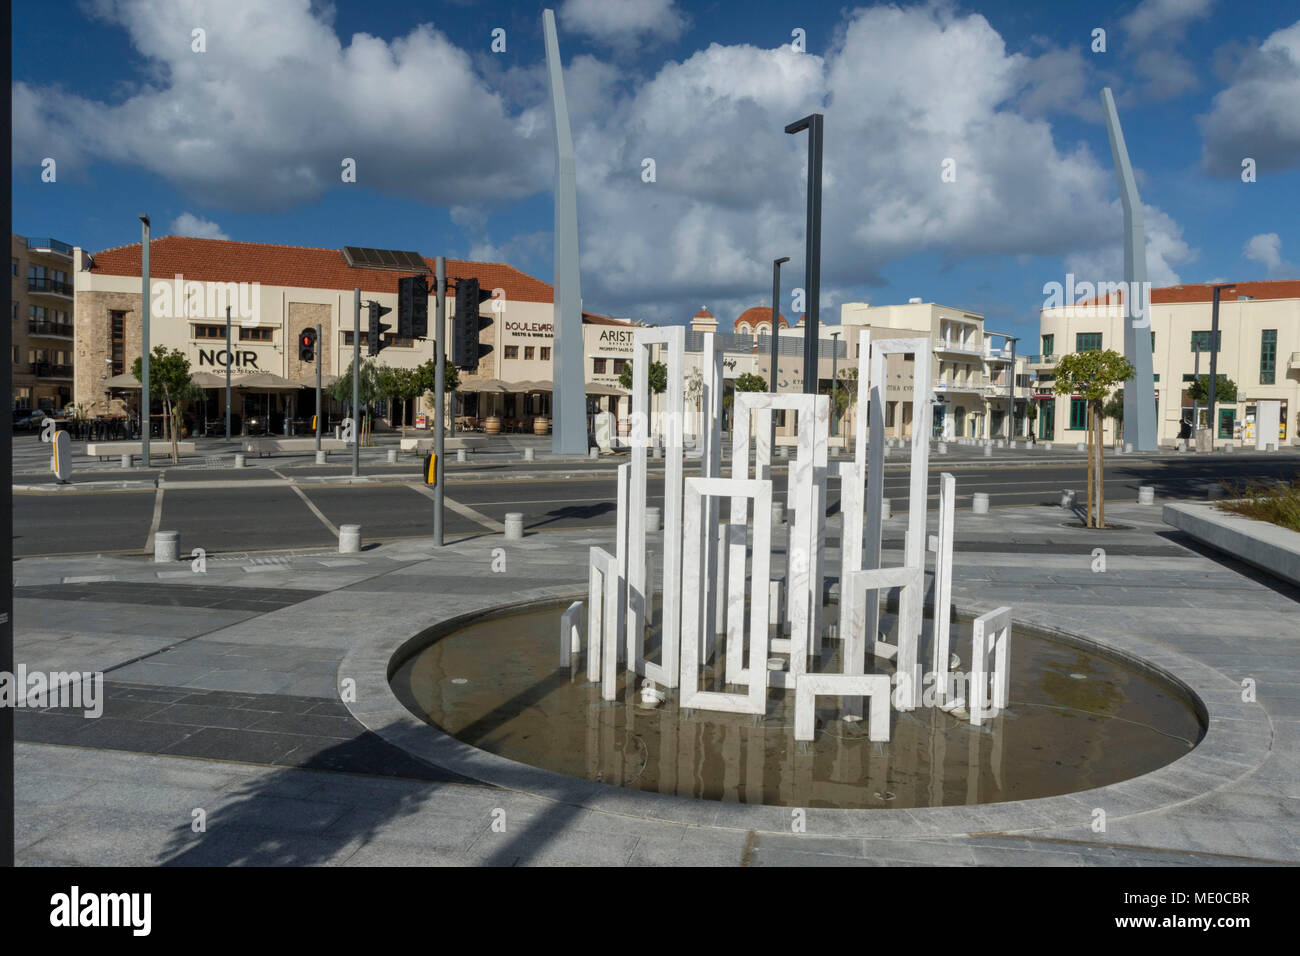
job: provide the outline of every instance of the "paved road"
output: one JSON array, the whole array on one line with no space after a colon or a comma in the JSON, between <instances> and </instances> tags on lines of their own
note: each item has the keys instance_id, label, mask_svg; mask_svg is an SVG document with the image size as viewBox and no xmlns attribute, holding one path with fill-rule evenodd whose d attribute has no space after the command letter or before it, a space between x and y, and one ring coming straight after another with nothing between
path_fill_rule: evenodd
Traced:
<instances>
[{"instance_id":1,"label":"paved road","mask_svg":"<svg viewBox=\"0 0 1300 956\"><path fill-rule=\"evenodd\" d=\"M392 468L390 477L358 485L289 483L286 468L277 464L240 473L235 481L230 470L169 470L157 487L43 494L22 492L14 497L15 556L140 551L149 547L153 530L180 530L183 550L201 547L210 553L328 547L336 541L339 524L361 523L365 540L389 540L432 534L433 504L426 488L410 480L413 465ZM612 474L514 478L502 476L480 481L448 477L445 531L449 539L500 532L506 512L522 512L531 531L612 526L615 515L615 483ZM1300 463L1295 457L1220 457L1177 460L1117 459L1107 465L1107 492L1109 501L1135 501L1139 484L1154 484L1157 498L1205 498L1213 487L1267 478L1295 479ZM1083 461L1046 460L1029 464L968 465L953 469L958 481L958 508L967 507L973 492L987 492L992 506L1058 504L1061 488L1085 489L1086 481ZM905 470L887 471L884 490L896 511L905 511L909 483ZM929 494L937 497L938 475L949 464L932 462ZM648 504L662 504L661 486L652 479ZM830 510L838 508L838 481L831 482ZM776 475L776 494L784 495L785 477ZM367 470L382 474L381 465Z\"/></svg>"}]
</instances>

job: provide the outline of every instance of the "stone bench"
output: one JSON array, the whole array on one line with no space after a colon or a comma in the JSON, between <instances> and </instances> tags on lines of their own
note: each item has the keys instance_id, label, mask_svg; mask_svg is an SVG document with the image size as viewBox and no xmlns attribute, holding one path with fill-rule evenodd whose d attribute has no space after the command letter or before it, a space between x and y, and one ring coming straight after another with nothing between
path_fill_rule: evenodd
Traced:
<instances>
[{"instance_id":1,"label":"stone bench","mask_svg":"<svg viewBox=\"0 0 1300 956\"><path fill-rule=\"evenodd\" d=\"M245 439L243 443L244 452L261 456L277 452L313 452L316 446L314 437L306 438L267 438ZM351 446L341 439L322 437L320 441L321 451L343 450Z\"/></svg>"},{"instance_id":2,"label":"stone bench","mask_svg":"<svg viewBox=\"0 0 1300 956\"><path fill-rule=\"evenodd\" d=\"M472 449L487 446L488 438L481 436L444 436L444 452L462 449ZM432 452L434 447L434 439L431 435L427 437L410 437L400 439L400 450L404 453L412 452L425 453Z\"/></svg>"},{"instance_id":3,"label":"stone bench","mask_svg":"<svg viewBox=\"0 0 1300 956\"><path fill-rule=\"evenodd\" d=\"M101 460L126 454L140 455L142 447L142 441L131 441L87 442L86 447L86 455L92 457L97 457ZM172 445L170 441L149 441L150 457L165 457L171 455ZM180 455L192 455L197 453L195 443L190 441L180 441L177 446Z\"/></svg>"}]
</instances>

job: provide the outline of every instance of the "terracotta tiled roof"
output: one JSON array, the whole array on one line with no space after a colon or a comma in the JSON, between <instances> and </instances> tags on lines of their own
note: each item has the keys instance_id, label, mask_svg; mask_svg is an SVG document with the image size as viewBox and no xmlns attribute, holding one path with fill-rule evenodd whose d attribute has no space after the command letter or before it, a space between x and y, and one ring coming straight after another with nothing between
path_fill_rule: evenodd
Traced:
<instances>
[{"instance_id":1,"label":"terracotta tiled roof","mask_svg":"<svg viewBox=\"0 0 1300 956\"><path fill-rule=\"evenodd\" d=\"M756 328L759 323L766 323L770 325L772 313L771 307L751 307L741 314L735 321L732 328L737 328L743 323L748 323L751 328ZM778 312L778 327L789 328L789 323L783 315Z\"/></svg>"},{"instance_id":2,"label":"terracotta tiled roof","mask_svg":"<svg viewBox=\"0 0 1300 956\"><path fill-rule=\"evenodd\" d=\"M695 314L694 318L713 318L712 314L706 308L702 307L699 312Z\"/></svg>"},{"instance_id":3,"label":"terracotta tiled roof","mask_svg":"<svg viewBox=\"0 0 1300 956\"><path fill-rule=\"evenodd\" d=\"M150 271L154 277L168 278L178 273L196 281L225 282L249 282L290 287L396 293L398 279L407 272L349 267L341 250L186 237L168 236L150 241ZM507 299L545 303L553 302L552 285L505 264L447 259L446 266L448 278L477 277L483 289L504 288ZM93 253L94 274L137 276L141 275L141 244L137 243ZM425 256L425 262L432 273L435 261Z\"/></svg>"},{"instance_id":4,"label":"terracotta tiled roof","mask_svg":"<svg viewBox=\"0 0 1300 956\"><path fill-rule=\"evenodd\" d=\"M1239 296L1247 296L1257 299L1271 299L1300 298L1300 280L1261 280L1234 283L1233 288L1222 290L1220 302L1233 302ZM1153 304L1200 302L1211 303L1213 298L1213 284L1189 284L1151 289L1151 299ZM1123 298L1122 291L1102 296L1097 296L1074 303L1074 306L1122 304Z\"/></svg>"},{"instance_id":5,"label":"terracotta tiled roof","mask_svg":"<svg viewBox=\"0 0 1300 956\"><path fill-rule=\"evenodd\" d=\"M635 327L635 323L620 319L584 311L582 314L583 321L588 324L603 325L625 327Z\"/></svg>"}]
</instances>

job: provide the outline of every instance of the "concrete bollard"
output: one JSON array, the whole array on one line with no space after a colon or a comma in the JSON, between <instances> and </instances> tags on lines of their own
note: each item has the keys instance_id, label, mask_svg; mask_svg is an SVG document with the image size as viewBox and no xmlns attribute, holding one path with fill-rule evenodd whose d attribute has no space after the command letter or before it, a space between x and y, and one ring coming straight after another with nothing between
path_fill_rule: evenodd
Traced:
<instances>
[{"instance_id":1,"label":"concrete bollard","mask_svg":"<svg viewBox=\"0 0 1300 956\"><path fill-rule=\"evenodd\" d=\"M1044 450L1049 452L1053 450L1053 442L1046 442L1043 446Z\"/></svg>"},{"instance_id":2,"label":"concrete bollard","mask_svg":"<svg viewBox=\"0 0 1300 956\"><path fill-rule=\"evenodd\" d=\"M779 445L778 456L787 460L790 456L790 446L786 445Z\"/></svg>"},{"instance_id":3,"label":"concrete bollard","mask_svg":"<svg viewBox=\"0 0 1300 956\"><path fill-rule=\"evenodd\" d=\"M974 493L972 496L972 512L976 514L987 514L989 505L989 497L987 493Z\"/></svg>"},{"instance_id":4,"label":"concrete bollard","mask_svg":"<svg viewBox=\"0 0 1300 956\"><path fill-rule=\"evenodd\" d=\"M772 524L777 525L782 524L785 520L786 516L785 511L785 503L778 501L773 501L771 510L772 516Z\"/></svg>"},{"instance_id":5,"label":"concrete bollard","mask_svg":"<svg viewBox=\"0 0 1300 956\"><path fill-rule=\"evenodd\" d=\"M1124 453L1130 454L1134 452L1134 445L1131 443L1125 443L1123 447Z\"/></svg>"},{"instance_id":6,"label":"concrete bollard","mask_svg":"<svg viewBox=\"0 0 1300 956\"><path fill-rule=\"evenodd\" d=\"M1060 507L1070 509L1074 507L1076 502L1075 491L1068 489L1062 491L1060 503Z\"/></svg>"},{"instance_id":7,"label":"concrete bollard","mask_svg":"<svg viewBox=\"0 0 1300 956\"><path fill-rule=\"evenodd\" d=\"M886 520L892 517L892 511L891 500L888 498L881 498L881 513L882 519Z\"/></svg>"},{"instance_id":8,"label":"concrete bollard","mask_svg":"<svg viewBox=\"0 0 1300 956\"><path fill-rule=\"evenodd\" d=\"M937 447L937 453L941 455L947 454L948 448L947 444L940 442Z\"/></svg>"},{"instance_id":9,"label":"concrete bollard","mask_svg":"<svg viewBox=\"0 0 1300 956\"><path fill-rule=\"evenodd\" d=\"M882 449L882 455L884 458L888 458L891 456L892 446L887 443Z\"/></svg>"},{"instance_id":10,"label":"concrete bollard","mask_svg":"<svg viewBox=\"0 0 1300 956\"><path fill-rule=\"evenodd\" d=\"M1278 444L1275 442L1267 442L1265 448L1266 452L1276 452L1278 449Z\"/></svg>"},{"instance_id":11,"label":"concrete bollard","mask_svg":"<svg viewBox=\"0 0 1300 956\"><path fill-rule=\"evenodd\" d=\"M456 461L459 463L463 463L467 462L467 450L464 448L460 448L456 450Z\"/></svg>"},{"instance_id":12,"label":"concrete bollard","mask_svg":"<svg viewBox=\"0 0 1300 956\"><path fill-rule=\"evenodd\" d=\"M660 531L661 525L661 508L652 506L645 509L645 516L646 530L649 532L656 532Z\"/></svg>"},{"instance_id":13,"label":"concrete bollard","mask_svg":"<svg viewBox=\"0 0 1300 956\"><path fill-rule=\"evenodd\" d=\"M1087 450L1086 443L1082 442L1077 442L1074 450L1082 452Z\"/></svg>"},{"instance_id":14,"label":"concrete bollard","mask_svg":"<svg viewBox=\"0 0 1300 956\"><path fill-rule=\"evenodd\" d=\"M245 468L246 456L240 452L234 455L234 468Z\"/></svg>"},{"instance_id":15,"label":"concrete bollard","mask_svg":"<svg viewBox=\"0 0 1300 956\"><path fill-rule=\"evenodd\" d=\"M652 458L655 460L661 460L663 457L663 449L659 444L654 444L652 451Z\"/></svg>"},{"instance_id":16,"label":"concrete bollard","mask_svg":"<svg viewBox=\"0 0 1300 956\"><path fill-rule=\"evenodd\" d=\"M129 469L133 467L133 456L129 453L122 454L120 460L121 468L125 469Z\"/></svg>"},{"instance_id":17,"label":"concrete bollard","mask_svg":"<svg viewBox=\"0 0 1300 956\"><path fill-rule=\"evenodd\" d=\"M315 452L315 460L316 464L327 464L327 450L320 450Z\"/></svg>"},{"instance_id":18,"label":"concrete bollard","mask_svg":"<svg viewBox=\"0 0 1300 956\"><path fill-rule=\"evenodd\" d=\"M589 449L588 457L593 460L597 459L599 454L599 449L595 447Z\"/></svg>"},{"instance_id":19,"label":"concrete bollard","mask_svg":"<svg viewBox=\"0 0 1300 956\"><path fill-rule=\"evenodd\" d=\"M993 449L989 446L985 445L983 452L983 457L992 457L992 453Z\"/></svg>"},{"instance_id":20,"label":"concrete bollard","mask_svg":"<svg viewBox=\"0 0 1300 956\"><path fill-rule=\"evenodd\" d=\"M361 549L361 526L357 524L344 524L339 527L339 543L338 547L339 553L358 553Z\"/></svg>"},{"instance_id":21,"label":"concrete bollard","mask_svg":"<svg viewBox=\"0 0 1300 956\"><path fill-rule=\"evenodd\" d=\"M1223 452L1227 453L1231 453L1233 451L1234 445L1230 443L1228 443L1223 446Z\"/></svg>"},{"instance_id":22,"label":"concrete bollard","mask_svg":"<svg viewBox=\"0 0 1300 956\"><path fill-rule=\"evenodd\" d=\"M397 463L398 451L397 449L388 449L387 452L386 459L388 464L393 464Z\"/></svg>"},{"instance_id":23,"label":"concrete bollard","mask_svg":"<svg viewBox=\"0 0 1300 956\"><path fill-rule=\"evenodd\" d=\"M154 543L154 563L165 563L177 561L179 556L179 531L158 531L155 536Z\"/></svg>"},{"instance_id":24,"label":"concrete bollard","mask_svg":"<svg viewBox=\"0 0 1300 956\"><path fill-rule=\"evenodd\" d=\"M535 461L535 450L530 447L523 450L523 460L527 462Z\"/></svg>"},{"instance_id":25,"label":"concrete bollard","mask_svg":"<svg viewBox=\"0 0 1300 956\"><path fill-rule=\"evenodd\" d=\"M1139 487L1138 499L1138 503L1144 505L1150 505L1154 503L1154 486L1145 485Z\"/></svg>"},{"instance_id":26,"label":"concrete bollard","mask_svg":"<svg viewBox=\"0 0 1300 956\"><path fill-rule=\"evenodd\" d=\"M512 512L505 515L504 530L504 535L506 540L521 540L523 536L523 513Z\"/></svg>"}]
</instances>

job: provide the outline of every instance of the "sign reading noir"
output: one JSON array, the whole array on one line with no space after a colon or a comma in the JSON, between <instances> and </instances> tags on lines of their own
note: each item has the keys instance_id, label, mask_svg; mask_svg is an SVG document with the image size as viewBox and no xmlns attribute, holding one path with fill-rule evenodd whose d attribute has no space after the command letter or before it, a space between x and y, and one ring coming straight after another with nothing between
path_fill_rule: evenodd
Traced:
<instances>
[{"instance_id":1,"label":"sign reading noir","mask_svg":"<svg viewBox=\"0 0 1300 956\"><path fill-rule=\"evenodd\" d=\"M207 366L216 366L224 369L230 362L233 353L233 368L257 371L262 371L258 365L258 354L252 350L242 350L231 353L223 349L198 349L200 367Z\"/></svg>"}]
</instances>

